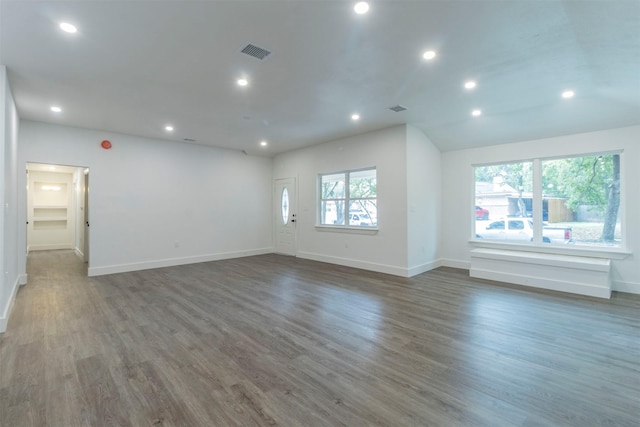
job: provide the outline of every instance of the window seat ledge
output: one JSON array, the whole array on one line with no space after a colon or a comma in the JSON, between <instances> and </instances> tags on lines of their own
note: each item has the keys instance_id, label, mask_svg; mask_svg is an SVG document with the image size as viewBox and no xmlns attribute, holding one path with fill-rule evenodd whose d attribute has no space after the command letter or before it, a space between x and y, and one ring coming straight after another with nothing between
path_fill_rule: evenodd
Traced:
<instances>
[{"instance_id":1,"label":"window seat ledge","mask_svg":"<svg viewBox=\"0 0 640 427\"><path fill-rule=\"evenodd\" d=\"M604 298L610 298L611 291L610 268L612 262L608 259L580 256L553 254L499 249L477 248L470 251L471 260L470 276L480 278L500 281L522 285Z\"/></svg>"},{"instance_id":2,"label":"window seat ledge","mask_svg":"<svg viewBox=\"0 0 640 427\"><path fill-rule=\"evenodd\" d=\"M534 252L497 249L478 248L471 251L471 258L475 257L493 259L549 266L558 266L566 268L574 268L584 270L591 270L609 273L611 261L607 259L582 256L541 253Z\"/></svg>"}]
</instances>

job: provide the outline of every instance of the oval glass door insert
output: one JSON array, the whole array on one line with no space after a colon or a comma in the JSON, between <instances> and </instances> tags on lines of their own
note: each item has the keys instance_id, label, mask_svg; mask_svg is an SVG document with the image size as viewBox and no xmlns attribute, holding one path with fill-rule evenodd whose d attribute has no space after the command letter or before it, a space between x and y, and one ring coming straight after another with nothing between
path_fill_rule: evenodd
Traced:
<instances>
[{"instance_id":1,"label":"oval glass door insert","mask_svg":"<svg viewBox=\"0 0 640 427\"><path fill-rule=\"evenodd\" d=\"M288 223L289 213L289 197L287 188L284 188L282 192L281 199L281 211L283 224L287 224Z\"/></svg>"}]
</instances>

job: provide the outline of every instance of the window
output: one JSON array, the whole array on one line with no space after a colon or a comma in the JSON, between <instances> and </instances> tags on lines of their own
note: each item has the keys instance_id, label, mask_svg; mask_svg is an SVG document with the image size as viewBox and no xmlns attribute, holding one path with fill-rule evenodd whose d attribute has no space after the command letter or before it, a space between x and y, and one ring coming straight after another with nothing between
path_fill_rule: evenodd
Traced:
<instances>
[{"instance_id":1,"label":"window","mask_svg":"<svg viewBox=\"0 0 640 427\"><path fill-rule=\"evenodd\" d=\"M520 221L509 221L509 230L523 230L525 229L525 225L524 222ZM532 222L529 223L532 225Z\"/></svg>"},{"instance_id":2,"label":"window","mask_svg":"<svg viewBox=\"0 0 640 427\"><path fill-rule=\"evenodd\" d=\"M319 175L319 182L320 188L319 213L320 224L325 225L349 227L377 227L377 191L376 168L348 171Z\"/></svg>"},{"instance_id":3,"label":"window","mask_svg":"<svg viewBox=\"0 0 640 427\"><path fill-rule=\"evenodd\" d=\"M620 220L621 195L620 188L620 153L548 159L535 159L531 161L479 166L474 167L475 185L474 215L475 236L480 239L489 239L539 243L618 247L622 246L622 226Z\"/></svg>"},{"instance_id":4,"label":"window","mask_svg":"<svg viewBox=\"0 0 640 427\"><path fill-rule=\"evenodd\" d=\"M499 230L504 230L505 226L505 225L504 221L495 221L487 226L487 230L488 229L494 230L492 229Z\"/></svg>"}]
</instances>

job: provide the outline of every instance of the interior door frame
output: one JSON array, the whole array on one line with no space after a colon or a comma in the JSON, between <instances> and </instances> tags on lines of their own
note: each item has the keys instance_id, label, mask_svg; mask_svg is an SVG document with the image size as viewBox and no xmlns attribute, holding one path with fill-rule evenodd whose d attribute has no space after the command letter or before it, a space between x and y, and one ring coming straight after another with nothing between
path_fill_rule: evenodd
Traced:
<instances>
[{"instance_id":1,"label":"interior door frame","mask_svg":"<svg viewBox=\"0 0 640 427\"><path fill-rule=\"evenodd\" d=\"M85 168L83 172L84 188L83 186L84 198L84 223L82 224L84 231L84 238L83 257L83 261L89 265L90 251L90 230L89 213L90 215L89 206L89 193L90 195L89 186L90 183L89 178L89 168Z\"/></svg>"},{"instance_id":2,"label":"interior door frame","mask_svg":"<svg viewBox=\"0 0 640 427\"><path fill-rule=\"evenodd\" d=\"M55 162L32 161L28 160L23 163L25 169L24 182L19 184L23 191L18 195L19 201L24 210L19 214L21 223L24 227L23 232L21 233L23 241L19 243L23 244L19 250L24 250L24 263L22 268L26 276L26 261L29 253L28 248L28 231L29 211L29 190L28 186L29 182L29 164L36 164L58 166L68 168L82 169L86 171L86 175L82 178L88 181L89 167L85 166L71 165L67 165ZM90 205L90 194L88 186L85 190L85 205L82 209L86 209L85 214L85 235L84 237L85 245L88 249L90 245L88 238L88 231L89 213L88 208ZM90 251L85 251L83 261L87 263L87 267L90 267ZM77 194L73 194L75 208L77 206ZM72 187L74 192L77 184ZM75 220L78 221L77 214ZM74 251L75 249L75 241L74 243ZM20 201L21 196L22 200Z\"/></svg>"}]
</instances>

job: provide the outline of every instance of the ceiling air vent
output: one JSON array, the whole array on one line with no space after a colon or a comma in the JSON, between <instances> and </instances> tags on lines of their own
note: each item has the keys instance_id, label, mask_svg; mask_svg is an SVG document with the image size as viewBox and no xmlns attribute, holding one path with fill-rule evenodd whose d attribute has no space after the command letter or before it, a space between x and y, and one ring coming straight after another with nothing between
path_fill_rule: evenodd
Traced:
<instances>
[{"instance_id":1,"label":"ceiling air vent","mask_svg":"<svg viewBox=\"0 0 640 427\"><path fill-rule=\"evenodd\" d=\"M401 105L397 105L389 108L392 111L397 112L401 112L407 110L407 108Z\"/></svg>"},{"instance_id":2,"label":"ceiling air vent","mask_svg":"<svg viewBox=\"0 0 640 427\"><path fill-rule=\"evenodd\" d=\"M196 140L194 139L188 138L184 138L184 141L189 142L196 142Z\"/></svg>"},{"instance_id":3,"label":"ceiling air vent","mask_svg":"<svg viewBox=\"0 0 640 427\"><path fill-rule=\"evenodd\" d=\"M267 56L271 54L271 52L265 49L259 47L252 44L249 44L241 50L241 52L258 59L260 60L264 60Z\"/></svg>"}]
</instances>

